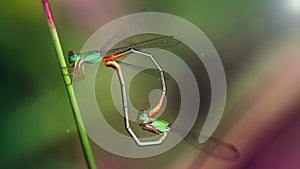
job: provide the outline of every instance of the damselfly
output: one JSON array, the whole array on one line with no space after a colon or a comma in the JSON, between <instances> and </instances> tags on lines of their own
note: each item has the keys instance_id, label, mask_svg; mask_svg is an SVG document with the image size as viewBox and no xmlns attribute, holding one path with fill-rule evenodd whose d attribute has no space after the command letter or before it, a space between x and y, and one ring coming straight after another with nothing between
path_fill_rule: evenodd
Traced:
<instances>
[{"instance_id":1,"label":"damselfly","mask_svg":"<svg viewBox=\"0 0 300 169\"><path fill-rule=\"evenodd\" d=\"M159 135L163 135L168 132L171 131L176 133L183 137L184 137L185 142L186 141L192 145L197 149L202 151L214 157L228 161L236 161L239 159L240 155L239 150L233 145L229 143L223 141L214 137L209 137L201 135L200 137L204 138L207 140L203 143L201 145L198 141L199 136L200 135L195 132L191 131L185 136L186 131L185 133L181 128L183 127L179 127L174 125L171 126L166 120L158 118L149 117L149 114L142 110L141 110L139 114L137 119L139 123L143 128L143 129Z\"/></svg>"},{"instance_id":2,"label":"damselfly","mask_svg":"<svg viewBox=\"0 0 300 169\"><path fill-rule=\"evenodd\" d=\"M93 64L101 62L106 62L115 60L123 56L133 53L138 53L139 55L140 50L148 48L161 48L165 49L179 44L182 43L173 36L162 36L155 38L139 42L125 46L117 48L112 49L107 51L98 50L81 53L77 53L73 50L69 51L68 54L68 58L69 62L72 66L69 70L72 70L71 74L74 75L78 75L78 80L83 80L85 77L84 64ZM152 60L154 59L151 54L150 59ZM122 62L118 61L118 63L122 64Z\"/></svg>"},{"instance_id":3,"label":"damselfly","mask_svg":"<svg viewBox=\"0 0 300 169\"><path fill-rule=\"evenodd\" d=\"M240 154L238 149L232 144L226 142L214 137L208 137L201 135L200 137L205 137L206 141L201 144L198 142L199 136L196 132L191 131L185 136L184 130L180 127L174 125L170 125L167 120L162 119L158 118L154 118L155 114L156 114L161 110L165 96L165 92L163 92L159 101L157 105L147 113L144 109L139 111L137 121L143 129L151 132L161 136L159 140L155 141L145 142L141 142L132 131L129 124L128 110L126 104L127 106L127 99L125 85L120 66L114 61L110 61L105 64L116 69L119 77L122 93L123 104L123 108L125 115L126 128L132 136L138 145L143 146L148 145L152 145L161 144L165 140L167 136L169 131L174 132L178 134L183 137L185 141L186 141L192 145L197 149L202 151L212 156L223 160L230 161L236 161L240 158Z\"/></svg>"}]
</instances>

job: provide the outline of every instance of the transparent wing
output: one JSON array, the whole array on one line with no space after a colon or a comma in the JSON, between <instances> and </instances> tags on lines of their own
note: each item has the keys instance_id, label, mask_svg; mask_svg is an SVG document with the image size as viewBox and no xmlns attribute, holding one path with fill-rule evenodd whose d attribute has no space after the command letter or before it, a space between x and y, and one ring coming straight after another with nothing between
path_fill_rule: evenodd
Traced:
<instances>
[{"instance_id":1,"label":"transparent wing","mask_svg":"<svg viewBox=\"0 0 300 169\"><path fill-rule=\"evenodd\" d=\"M151 68L150 70L149 68L137 65L124 62L118 60L114 60L121 65L121 67L125 66L126 67L134 70L140 72L144 73L153 77L155 77L159 79L160 79L160 77L159 70L157 69ZM165 77L167 81L169 79Z\"/></svg>"},{"instance_id":2,"label":"transparent wing","mask_svg":"<svg viewBox=\"0 0 300 169\"><path fill-rule=\"evenodd\" d=\"M210 137L202 136L200 137L205 137L207 138L206 142L205 142L201 144L198 141L199 134L196 134L195 132L191 132L185 137L185 141L189 142L191 144L196 148L208 154L218 158L221 159L228 161L236 161L240 158L240 154L239 151L234 145L221 140L214 137Z\"/></svg>"},{"instance_id":3,"label":"transparent wing","mask_svg":"<svg viewBox=\"0 0 300 169\"><path fill-rule=\"evenodd\" d=\"M125 46L117 48L112 49L105 52L103 51L99 51L100 53L105 54L105 56L112 54L121 52L128 49L133 48L139 50L145 49L148 48L160 48L164 49L172 47L182 43L173 36L162 36L160 37L159 37L143 41L132 44Z\"/></svg>"},{"instance_id":4,"label":"transparent wing","mask_svg":"<svg viewBox=\"0 0 300 169\"><path fill-rule=\"evenodd\" d=\"M200 135L195 132L192 131L188 133L188 135L183 139L192 145L197 149L210 155L217 158L228 161L237 161L240 157L240 153L239 151L233 144L229 143L226 142L214 137L210 137L202 136L200 137L205 137L207 140L203 143L201 144L198 142L199 136ZM180 129L176 128L172 126L171 131L178 133L178 134L183 135L183 131Z\"/></svg>"}]
</instances>

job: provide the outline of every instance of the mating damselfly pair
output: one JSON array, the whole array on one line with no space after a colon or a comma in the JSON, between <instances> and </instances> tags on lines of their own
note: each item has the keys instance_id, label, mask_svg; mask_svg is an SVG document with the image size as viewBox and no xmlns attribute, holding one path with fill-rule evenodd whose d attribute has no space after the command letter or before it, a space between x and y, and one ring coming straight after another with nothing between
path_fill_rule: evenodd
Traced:
<instances>
[{"instance_id":1,"label":"mating damselfly pair","mask_svg":"<svg viewBox=\"0 0 300 169\"><path fill-rule=\"evenodd\" d=\"M125 121L125 127L126 129L134 140L139 146L154 145L161 144L166 138L169 131L173 131L181 134L179 129L172 126L165 120L153 117L161 110L167 90L163 69L151 54L142 51L143 49L150 48L159 48L166 49L180 44L182 43L173 36L161 36L161 37L150 39L122 47L112 49L107 51L98 50L87 52L77 54L75 51L69 51L69 61L72 66L70 69L72 70L71 74L77 75L81 81L85 78L84 64L92 64L102 62L108 67L111 67L115 69L118 75L120 84L123 104L123 109ZM142 110L138 113L138 117L137 121L143 129L154 133L161 136L159 140L155 141L145 142L140 141L131 128L129 122L127 103L127 97L125 83L121 69L122 66L126 66L138 70L144 65L134 65L127 63L123 63L117 59L133 53L144 56L152 61L158 71L156 75L160 79L162 87L162 94L158 103L148 114L146 111ZM196 148L214 156L225 160L236 161L239 157L239 153L236 147L231 144L218 139L217 138L209 137L205 143L201 145L198 141L195 133L191 132L184 138L190 143L196 147Z\"/></svg>"}]
</instances>

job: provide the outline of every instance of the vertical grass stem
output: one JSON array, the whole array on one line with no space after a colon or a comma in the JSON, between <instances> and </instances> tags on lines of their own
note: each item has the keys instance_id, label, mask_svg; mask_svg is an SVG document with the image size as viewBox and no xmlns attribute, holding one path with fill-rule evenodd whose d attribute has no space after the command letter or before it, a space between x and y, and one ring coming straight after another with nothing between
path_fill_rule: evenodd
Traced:
<instances>
[{"instance_id":1,"label":"vertical grass stem","mask_svg":"<svg viewBox=\"0 0 300 169\"><path fill-rule=\"evenodd\" d=\"M71 80L70 76L66 76L67 73L68 75L68 70L64 68L66 68L66 63L62 50L57 31L55 25L51 10L49 4L48 0L42 0L43 8L44 6L44 11L47 17L48 26L52 40L59 63L63 77L72 109L76 125L80 139L86 161L89 169L96 169L96 167L91 148L89 142L88 136L87 136L83 126L81 117L77 101L75 96L73 86L69 84L71 84Z\"/></svg>"}]
</instances>

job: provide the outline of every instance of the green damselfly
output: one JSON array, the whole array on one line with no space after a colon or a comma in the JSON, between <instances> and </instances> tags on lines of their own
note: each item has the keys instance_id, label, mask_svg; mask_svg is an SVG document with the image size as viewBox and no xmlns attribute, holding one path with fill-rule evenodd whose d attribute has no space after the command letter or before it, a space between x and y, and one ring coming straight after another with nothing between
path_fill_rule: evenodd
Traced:
<instances>
[{"instance_id":1,"label":"green damselfly","mask_svg":"<svg viewBox=\"0 0 300 169\"><path fill-rule=\"evenodd\" d=\"M240 154L239 151L233 144L226 142L214 137L209 137L202 135L200 135L193 131L186 132L181 127L169 124L166 120L158 118L149 117L149 115L146 111L142 110L141 110L138 115L137 121L139 122L140 126L142 126L144 130L146 130L159 135L164 135L164 133L166 133L170 131L180 135L181 136L185 138L183 139L192 145L197 149L217 158L228 161L236 161L240 158ZM199 136L207 141L203 142L205 143L200 144L198 140ZM186 135L185 137L185 133L189 133Z\"/></svg>"},{"instance_id":2,"label":"green damselfly","mask_svg":"<svg viewBox=\"0 0 300 169\"><path fill-rule=\"evenodd\" d=\"M129 124L129 121L127 105L127 98L126 93L125 84L120 66L114 61L107 62L108 66L115 68L118 74L121 88L122 92L123 104L123 109L125 113L126 129L128 129L137 144L141 146L162 144L161 143L165 140L167 136L169 131L174 132L178 134L183 137L185 141L186 141L192 145L197 149L202 151L216 158L228 161L237 161L240 157L239 151L233 144L226 142L214 137L208 137L201 135L200 137L206 140L204 143L200 144L198 140L200 135L192 131L188 132L184 132L181 127L176 126L172 125L172 127L166 120L153 117L161 110L165 95L164 90L159 101L157 105L148 113L144 110L140 110L138 114L137 121L143 129L151 132L161 136L159 140L155 141L145 142L141 142L132 131ZM184 133L188 133L185 137Z\"/></svg>"},{"instance_id":3,"label":"green damselfly","mask_svg":"<svg viewBox=\"0 0 300 169\"><path fill-rule=\"evenodd\" d=\"M81 53L77 53L73 50L68 51L68 59L70 64L72 65L69 69L73 71L71 74L76 75L78 75L79 80L83 80L85 77L84 64L93 64L101 62L106 62L115 60L123 56L133 53L138 53L142 52L143 54L145 53L140 50L148 48L160 48L164 49L172 47L180 44L181 42L178 40L173 36L162 36L158 37L139 42L135 43L125 46L112 49L108 50L109 51L97 50ZM157 63L151 54L150 56L149 56L152 61L154 60L154 64L157 65ZM118 60L118 63L122 64L122 62ZM130 64L123 64L128 66Z\"/></svg>"}]
</instances>

